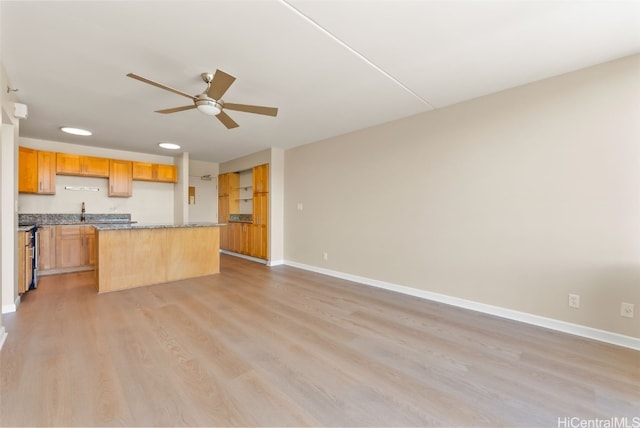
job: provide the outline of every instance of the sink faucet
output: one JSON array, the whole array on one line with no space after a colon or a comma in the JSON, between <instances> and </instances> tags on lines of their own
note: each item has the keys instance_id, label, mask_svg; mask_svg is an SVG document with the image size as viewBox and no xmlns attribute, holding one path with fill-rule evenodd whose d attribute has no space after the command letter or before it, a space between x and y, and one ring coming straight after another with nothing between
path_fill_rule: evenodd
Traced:
<instances>
[{"instance_id":1,"label":"sink faucet","mask_svg":"<svg viewBox=\"0 0 640 428\"><path fill-rule=\"evenodd\" d=\"M82 202L81 214L80 221L83 222L86 220L85 215L85 202Z\"/></svg>"}]
</instances>

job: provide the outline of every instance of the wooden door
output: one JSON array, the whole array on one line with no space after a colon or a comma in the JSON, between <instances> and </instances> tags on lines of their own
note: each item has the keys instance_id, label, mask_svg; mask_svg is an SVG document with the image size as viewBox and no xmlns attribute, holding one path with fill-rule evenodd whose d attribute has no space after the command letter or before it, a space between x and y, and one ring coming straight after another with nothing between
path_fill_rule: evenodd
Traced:
<instances>
[{"instance_id":1,"label":"wooden door","mask_svg":"<svg viewBox=\"0 0 640 428\"><path fill-rule=\"evenodd\" d=\"M55 194L56 160L56 153L52 152L38 151L38 194Z\"/></svg>"},{"instance_id":2,"label":"wooden door","mask_svg":"<svg viewBox=\"0 0 640 428\"><path fill-rule=\"evenodd\" d=\"M109 176L109 159L105 158L94 157L88 156L83 156L82 159L83 173L88 176L97 177L101 177L105 178Z\"/></svg>"},{"instance_id":3,"label":"wooden door","mask_svg":"<svg viewBox=\"0 0 640 428\"><path fill-rule=\"evenodd\" d=\"M38 228L38 264L37 266L38 270L43 271L54 269L56 264L56 226L43 226Z\"/></svg>"},{"instance_id":4,"label":"wooden door","mask_svg":"<svg viewBox=\"0 0 640 428\"><path fill-rule=\"evenodd\" d=\"M57 226L56 235L56 268L62 268L83 266L85 263L85 255L83 242L82 227L80 226Z\"/></svg>"},{"instance_id":5,"label":"wooden door","mask_svg":"<svg viewBox=\"0 0 640 428\"><path fill-rule=\"evenodd\" d=\"M222 196L218 198L218 223L224 224L228 224L229 221L229 196ZM222 249L229 250L229 232L230 226L222 226L220 232L220 246Z\"/></svg>"},{"instance_id":6,"label":"wooden door","mask_svg":"<svg viewBox=\"0 0 640 428\"><path fill-rule=\"evenodd\" d=\"M94 226L84 226L82 232L83 240L82 245L83 243L83 266L95 266L96 262L96 249L95 242L96 232Z\"/></svg>"},{"instance_id":7,"label":"wooden door","mask_svg":"<svg viewBox=\"0 0 640 428\"><path fill-rule=\"evenodd\" d=\"M267 259L268 208L268 203L269 193L260 193L258 194L254 194L253 201L253 218L251 242L251 255L258 258Z\"/></svg>"},{"instance_id":8,"label":"wooden door","mask_svg":"<svg viewBox=\"0 0 640 428\"><path fill-rule=\"evenodd\" d=\"M265 163L264 165L260 165L253 168L253 193L265 193L269 191L269 165Z\"/></svg>"},{"instance_id":9,"label":"wooden door","mask_svg":"<svg viewBox=\"0 0 640 428\"><path fill-rule=\"evenodd\" d=\"M173 165L156 164L155 166L154 177L156 181L163 182L169 182L173 183L177 182L177 167Z\"/></svg>"},{"instance_id":10,"label":"wooden door","mask_svg":"<svg viewBox=\"0 0 640 428\"><path fill-rule=\"evenodd\" d=\"M57 174L64 175L83 175L83 170L81 160L81 156L76 154L62 153L56 153L56 170Z\"/></svg>"},{"instance_id":11,"label":"wooden door","mask_svg":"<svg viewBox=\"0 0 640 428\"><path fill-rule=\"evenodd\" d=\"M38 159L37 150L23 147L19 147L18 178L18 191L21 193L38 193Z\"/></svg>"},{"instance_id":12,"label":"wooden door","mask_svg":"<svg viewBox=\"0 0 640 428\"><path fill-rule=\"evenodd\" d=\"M130 197L132 193L132 161L114 160L110 160L109 187L109 191L108 196L117 197Z\"/></svg>"},{"instance_id":13,"label":"wooden door","mask_svg":"<svg viewBox=\"0 0 640 428\"><path fill-rule=\"evenodd\" d=\"M153 175L153 164L144 162L132 162L132 179L135 180L149 181L153 181L154 176Z\"/></svg>"}]
</instances>

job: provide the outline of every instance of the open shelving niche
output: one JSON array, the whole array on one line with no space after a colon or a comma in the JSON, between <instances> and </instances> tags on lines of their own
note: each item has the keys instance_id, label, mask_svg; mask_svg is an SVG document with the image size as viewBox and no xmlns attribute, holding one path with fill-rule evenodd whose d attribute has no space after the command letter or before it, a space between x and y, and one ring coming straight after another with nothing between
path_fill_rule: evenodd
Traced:
<instances>
[{"instance_id":1,"label":"open shelving niche","mask_svg":"<svg viewBox=\"0 0 640 428\"><path fill-rule=\"evenodd\" d=\"M250 168L250 170L239 171L239 176L238 199L240 203L239 206L239 214L253 214L253 172Z\"/></svg>"}]
</instances>

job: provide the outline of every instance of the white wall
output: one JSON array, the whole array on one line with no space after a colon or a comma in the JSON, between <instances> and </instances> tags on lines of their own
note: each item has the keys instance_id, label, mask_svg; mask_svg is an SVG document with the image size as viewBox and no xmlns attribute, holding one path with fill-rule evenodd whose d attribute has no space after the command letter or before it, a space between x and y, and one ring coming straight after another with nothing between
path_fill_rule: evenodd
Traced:
<instances>
[{"instance_id":1,"label":"white wall","mask_svg":"<svg viewBox=\"0 0 640 428\"><path fill-rule=\"evenodd\" d=\"M189 222L218 222L218 197L217 186L218 164L210 162L190 160L189 167L189 186L195 187L196 197L196 204L189 204ZM210 176L211 180L201 179L205 176Z\"/></svg>"},{"instance_id":2,"label":"white wall","mask_svg":"<svg viewBox=\"0 0 640 428\"><path fill-rule=\"evenodd\" d=\"M132 197L128 198L108 197L107 190L108 179L98 178L66 176L57 175L56 180L56 195L42 195L20 194L18 204L18 213L80 213L81 203L85 201L87 213L130 213L134 221L147 224L158 223L174 223L174 199L175 185L171 183L166 183L134 181L132 188ZM26 138L20 138L20 145L36 149L58 152L73 153L118 159L122 159L167 164L175 164L173 157L98 148L81 145ZM77 191L65 190L65 186L90 186L100 188L98 192Z\"/></svg>"},{"instance_id":3,"label":"white wall","mask_svg":"<svg viewBox=\"0 0 640 428\"><path fill-rule=\"evenodd\" d=\"M3 313L15 311L16 307L19 303L17 288L17 278L18 260L15 255L17 246L17 214L16 210L17 190L15 184L17 180L17 152L16 143L19 127L19 120L13 116L13 103L18 101L15 92L8 93L3 90L0 94L0 111L2 118L2 126L0 135L0 276L1 285L0 304ZM4 68L0 62L0 87L5 88L11 86ZM0 349L7 335L0 316Z\"/></svg>"},{"instance_id":4,"label":"white wall","mask_svg":"<svg viewBox=\"0 0 640 428\"><path fill-rule=\"evenodd\" d=\"M639 338L640 315L632 319L620 317L620 302L631 302L640 310L640 78L640 56L635 56L361 131L285 151L285 257L287 261L391 283ZM568 293L581 294L581 308L576 310L567 306Z\"/></svg>"}]
</instances>

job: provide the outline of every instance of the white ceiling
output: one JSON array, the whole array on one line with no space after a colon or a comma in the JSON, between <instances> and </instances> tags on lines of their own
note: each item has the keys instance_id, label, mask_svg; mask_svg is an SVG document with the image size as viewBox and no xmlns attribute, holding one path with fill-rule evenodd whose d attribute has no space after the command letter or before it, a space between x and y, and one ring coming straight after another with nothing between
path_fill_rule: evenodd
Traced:
<instances>
[{"instance_id":1,"label":"white ceiling","mask_svg":"<svg viewBox=\"0 0 640 428\"><path fill-rule=\"evenodd\" d=\"M221 162L270 147L289 148L435 109L491 93L640 52L640 1L374 1L370 0L156 1L4 1L0 1L1 29L1 59L20 102L28 105L29 117L20 123L21 136L147 153L169 154L156 146L161 141L179 143L192 159ZM228 102L279 107L277 118L227 110L240 127L228 130L216 119L193 110L167 115L157 114L154 110L190 104L186 98L126 77L129 71L196 96L206 88L199 74L220 69L238 78L222 99ZM92 129L94 136L81 138L60 133L62 125Z\"/></svg>"}]
</instances>

